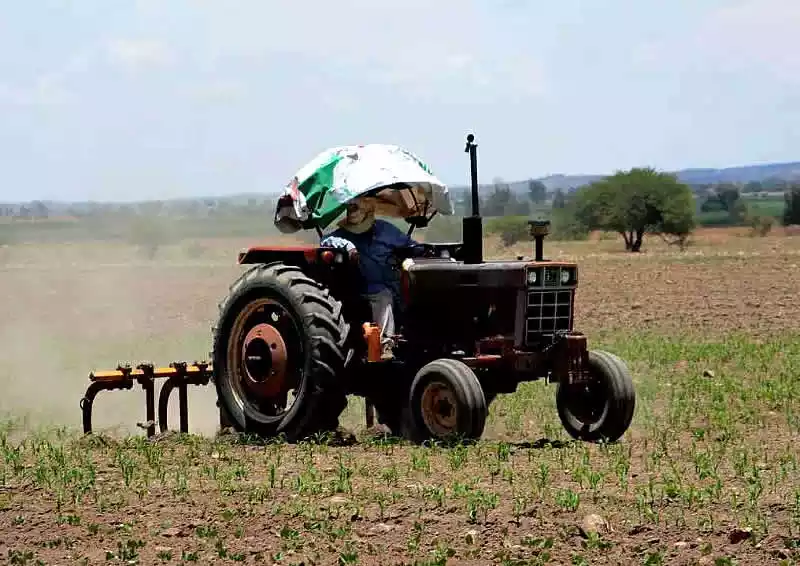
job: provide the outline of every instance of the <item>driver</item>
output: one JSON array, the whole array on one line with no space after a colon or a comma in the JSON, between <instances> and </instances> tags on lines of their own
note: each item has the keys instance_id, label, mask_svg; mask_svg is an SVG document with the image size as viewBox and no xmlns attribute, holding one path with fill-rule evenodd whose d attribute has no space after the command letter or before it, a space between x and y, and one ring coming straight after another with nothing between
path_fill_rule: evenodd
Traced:
<instances>
[{"instance_id":1,"label":"driver","mask_svg":"<svg viewBox=\"0 0 800 566\"><path fill-rule=\"evenodd\" d=\"M352 255L356 252L360 259L360 268L365 280L364 296L370 303L373 320L381 327L382 359L391 359L393 354L395 326L394 315L394 303L399 297L399 280L396 272L391 266L390 261L394 249L411 246L418 246L416 242L391 223L375 217L375 207L374 202L356 199L347 204L347 215L339 224L340 228L322 240L320 246L346 249Z\"/></svg>"}]
</instances>

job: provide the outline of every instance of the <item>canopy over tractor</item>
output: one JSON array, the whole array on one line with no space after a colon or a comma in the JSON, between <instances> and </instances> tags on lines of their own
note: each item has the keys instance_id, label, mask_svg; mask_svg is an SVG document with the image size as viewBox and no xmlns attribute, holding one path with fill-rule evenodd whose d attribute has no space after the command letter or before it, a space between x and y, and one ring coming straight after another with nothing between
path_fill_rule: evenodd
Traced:
<instances>
[{"instance_id":1,"label":"canopy over tractor","mask_svg":"<svg viewBox=\"0 0 800 566\"><path fill-rule=\"evenodd\" d=\"M498 394L514 392L520 382L544 379L557 384L556 407L565 430L577 440L617 441L629 428L635 409L634 385L626 364L612 353L588 349L586 336L574 329L574 304L579 279L577 264L546 259L542 247L550 222L530 221L530 234L535 242L533 258L484 261L477 175L477 147L470 133L465 150L470 156L472 214L463 218L463 242L399 245L393 252L392 268L397 277L395 355L388 360L379 355L380 322L374 320L363 292L359 257L324 245L297 247L255 246L239 254L239 263L252 266L231 285L212 331L211 363L173 363L167 369L144 365L90 374L91 384L82 402L85 432L90 432L93 396L103 389L129 389L138 381L146 392L148 434L155 433L155 378L168 378L159 395L159 429L166 430L167 403L172 389L180 390L182 432L188 431L186 385L214 383L222 426L266 437L281 435L294 441L336 428L349 395L365 397L369 425L375 409L379 421L396 434L418 443L427 439L478 438L483 434L489 407ZM346 214L348 203L367 198L379 215L404 219L414 228L424 228L436 213L454 213L448 190L420 158L398 146L374 144L333 148L318 155L296 173L277 203L274 222L284 232L315 229L319 234Z\"/></svg>"},{"instance_id":2,"label":"canopy over tractor","mask_svg":"<svg viewBox=\"0 0 800 566\"><path fill-rule=\"evenodd\" d=\"M323 151L306 164L292 177L276 207L274 223L284 234L311 229L322 231L345 215L347 203L357 198L374 203L376 215L397 218L414 218L437 214L452 215L454 210L446 185L437 178L427 164L408 150L395 145L380 144L342 146Z\"/></svg>"}]
</instances>

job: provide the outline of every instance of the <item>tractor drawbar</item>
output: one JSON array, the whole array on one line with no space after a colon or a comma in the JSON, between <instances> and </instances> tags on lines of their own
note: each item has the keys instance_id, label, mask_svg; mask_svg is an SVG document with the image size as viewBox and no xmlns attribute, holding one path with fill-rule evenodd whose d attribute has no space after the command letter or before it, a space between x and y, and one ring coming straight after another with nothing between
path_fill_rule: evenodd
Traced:
<instances>
[{"instance_id":1,"label":"tractor drawbar","mask_svg":"<svg viewBox=\"0 0 800 566\"><path fill-rule=\"evenodd\" d=\"M156 415L155 400L155 383L157 378L166 378L159 392L158 407L158 423L161 434L167 431L168 407L170 396L173 390L177 388L179 395L179 404L180 432L188 433L188 410L187 385L208 385L213 375L212 366L205 362L195 362L189 366L186 361L176 361L165 367L156 368L152 363L142 363L133 368L129 364L119 365L117 369L89 373L90 384L80 402L82 413L84 434L92 434L92 410L95 397L102 390L131 390L135 382L140 384L145 393L146 409L146 423L136 423L141 427L146 429L148 438L155 434Z\"/></svg>"}]
</instances>

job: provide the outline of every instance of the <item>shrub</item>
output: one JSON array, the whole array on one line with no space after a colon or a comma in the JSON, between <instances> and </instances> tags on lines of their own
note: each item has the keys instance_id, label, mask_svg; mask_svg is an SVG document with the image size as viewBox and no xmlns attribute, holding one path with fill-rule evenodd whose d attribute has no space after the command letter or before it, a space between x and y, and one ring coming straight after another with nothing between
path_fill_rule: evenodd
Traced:
<instances>
[{"instance_id":1,"label":"shrub","mask_svg":"<svg viewBox=\"0 0 800 566\"><path fill-rule=\"evenodd\" d=\"M763 237L767 235L772 229L776 220L774 217L767 215L755 213L751 215L748 219L751 230L751 235Z\"/></svg>"},{"instance_id":2,"label":"shrub","mask_svg":"<svg viewBox=\"0 0 800 566\"><path fill-rule=\"evenodd\" d=\"M412 236L416 239L430 243L448 243L461 241L462 237L462 216L451 216L437 215L426 228L415 230ZM406 223L404 230L407 230L408 226Z\"/></svg>"},{"instance_id":3,"label":"shrub","mask_svg":"<svg viewBox=\"0 0 800 566\"><path fill-rule=\"evenodd\" d=\"M486 219L485 234L496 234L500 236L501 240L507 248L521 241L530 239L528 222L530 219L526 216L504 216L502 217L494 217Z\"/></svg>"},{"instance_id":4,"label":"shrub","mask_svg":"<svg viewBox=\"0 0 800 566\"><path fill-rule=\"evenodd\" d=\"M573 212L571 208L567 207L566 208L554 209L551 216L551 226L549 239L560 241L570 241L587 240L589 233L588 228L579 221Z\"/></svg>"}]
</instances>

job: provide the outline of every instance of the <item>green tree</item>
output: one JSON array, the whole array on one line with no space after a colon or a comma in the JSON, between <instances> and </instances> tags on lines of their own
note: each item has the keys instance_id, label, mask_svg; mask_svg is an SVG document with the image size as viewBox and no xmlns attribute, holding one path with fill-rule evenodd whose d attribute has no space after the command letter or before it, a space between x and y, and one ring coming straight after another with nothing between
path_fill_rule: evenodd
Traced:
<instances>
[{"instance_id":1,"label":"green tree","mask_svg":"<svg viewBox=\"0 0 800 566\"><path fill-rule=\"evenodd\" d=\"M748 216L748 208L741 196L739 188L737 185L730 183L721 183L709 188L714 190L705 199L700 208L701 212L725 212L728 216L728 224L733 225L742 225Z\"/></svg>"},{"instance_id":2,"label":"green tree","mask_svg":"<svg viewBox=\"0 0 800 566\"><path fill-rule=\"evenodd\" d=\"M464 188L457 193L454 205L457 214L464 216L470 216L472 212L471 192L469 188ZM479 207L482 203L479 194Z\"/></svg>"},{"instance_id":3,"label":"green tree","mask_svg":"<svg viewBox=\"0 0 800 566\"><path fill-rule=\"evenodd\" d=\"M561 209L565 208L566 204L566 198L564 193L562 189L559 188L555 191L552 203L552 209Z\"/></svg>"},{"instance_id":4,"label":"green tree","mask_svg":"<svg viewBox=\"0 0 800 566\"><path fill-rule=\"evenodd\" d=\"M722 206L725 210L730 212L740 200L740 194L739 189L736 185L729 183L720 183L715 188L715 193Z\"/></svg>"},{"instance_id":5,"label":"green tree","mask_svg":"<svg viewBox=\"0 0 800 566\"><path fill-rule=\"evenodd\" d=\"M758 181L751 181L746 183L741 192L748 193L757 193L762 192L763 188L761 183Z\"/></svg>"},{"instance_id":6,"label":"green tree","mask_svg":"<svg viewBox=\"0 0 800 566\"><path fill-rule=\"evenodd\" d=\"M493 191L486 198L485 204L482 206L484 216L491 217L504 215L507 207L511 201L513 195L508 184L498 177L493 182Z\"/></svg>"},{"instance_id":7,"label":"green tree","mask_svg":"<svg viewBox=\"0 0 800 566\"><path fill-rule=\"evenodd\" d=\"M783 222L784 226L795 225L800 225L800 184L794 183L785 193L785 205L783 217Z\"/></svg>"},{"instance_id":8,"label":"green tree","mask_svg":"<svg viewBox=\"0 0 800 566\"><path fill-rule=\"evenodd\" d=\"M523 216L529 214L530 210L530 204L525 200L520 200L515 193L511 190L510 186L501 179L498 178L494 180L494 188L492 193L488 195L482 207L483 215L489 217L496 217L510 215L518 215Z\"/></svg>"},{"instance_id":9,"label":"green tree","mask_svg":"<svg viewBox=\"0 0 800 566\"><path fill-rule=\"evenodd\" d=\"M545 201L546 197L546 187L541 181L535 180L528 180L528 198L532 204L539 204Z\"/></svg>"},{"instance_id":10,"label":"green tree","mask_svg":"<svg viewBox=\"0 0 800 566\"><path fill-rule=\"evenodd\" d=\"M651 168L634 168L628 171L621 171L579 189L573 197L577 218L589 228L614 231L623 236L626 250L633 252L640 251L645 233L658 234L670 243L678 244L683 248L695 224L693 195L689 186L679 181L675 175L657 171Z\"/></svg>"},{"instance_id":11,"label":"green tree","mask_svg":"<svg viewBox=\"0 0 800 566\"><path fill-rule=\"evenodd\" d=\"M739 189L736 185L728 183L720 183L715 189L716 195L724 210L727 211L731 224L735 225L742 223L747 215L747 206L741 198Z\"/></svg>"}]
</instances>

